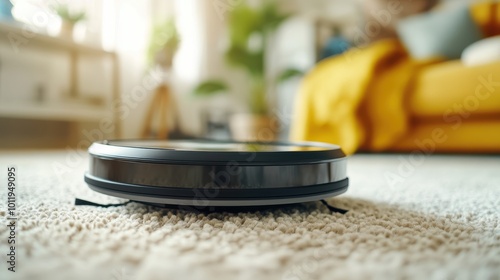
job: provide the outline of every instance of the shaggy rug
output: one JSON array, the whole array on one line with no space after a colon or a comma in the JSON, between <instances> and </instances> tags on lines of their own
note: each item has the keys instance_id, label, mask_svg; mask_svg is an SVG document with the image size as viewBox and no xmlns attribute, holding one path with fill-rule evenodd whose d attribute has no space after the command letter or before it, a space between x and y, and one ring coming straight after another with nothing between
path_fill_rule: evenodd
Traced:
<instances>
[{"instance_id":1,"label":"shaggy rug","mask_svg":"<svg viewBox=\"0 0 500 280\"><path fill-rule=\"evenodd\" d=\"M90 279L94 280L135 279L430 279L500 279L500 158L496 156L481 156L355 155L348 160L348 173L351 181L347 194L327 200L332 206L349 210L348 214L332 213L321 203L316 202L258 211L201 213L156 208L136 203L115 207L74 206L75 197L102 203L118 203L124 201L96 193L88 189L82 178L88 159L80 153L44 151L38 152L2 152L0 158L1 187L0 216L4 224L0 229L1 279ZM15 272L9 271L8 255L10 251L7 204L7 166L16 166L17 198L16 203L18 220L15 236Z\"/></svg>"}]
</instances>

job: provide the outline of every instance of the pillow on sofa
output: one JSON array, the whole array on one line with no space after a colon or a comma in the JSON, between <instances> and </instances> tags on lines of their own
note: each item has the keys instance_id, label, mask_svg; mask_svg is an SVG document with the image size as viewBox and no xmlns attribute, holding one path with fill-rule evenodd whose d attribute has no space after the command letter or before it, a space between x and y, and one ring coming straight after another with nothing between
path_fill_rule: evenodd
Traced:
<instances>
[{"instance_id":1,"label":"pillow on sofa","mask_svg":"<svg viewBox=\"0 0 500 280\"><path fill-rule=\"evenodd\" d=\"M400 0L396 1L392 0L362 0L362 13L364 20L363 26L359 27L367 36L369 41L365 43L377 41L381 39L392 38L397 38L396 27L397 22L401 19L428 11L435 6L438 0ZM376 28L375 31L370 31L370 28ZM371 26L376 24L376 27Z\"/></svg>"},{"instance_id":2,"label":"pillow on sofa","mask_svg":"<svg viewBox=\"0 0 500 280\"><path fill-rule=\"evenodd\" d=\"M484 64L494 61L500 61L500 36L496 36L488 38L479 41L469 46L463 51L461 59L465 65L470 66Z\"/></svg>"},{"instance_id":3,"label":"pillow on sofa","mask_svg":"<svg viewBox=\"0 0 500 280\"><path fill-rule=\"evenodd\" d=\"M460 58L462 51L468 46L482 38L481 32L474 22L467 6L463 6L450 9L428 13L411 17L400 21L397 26L398 34L408 50L413 57L421 59L432 57L440 56L452 59L456 59Z\"/></svg>"}]
</instances>

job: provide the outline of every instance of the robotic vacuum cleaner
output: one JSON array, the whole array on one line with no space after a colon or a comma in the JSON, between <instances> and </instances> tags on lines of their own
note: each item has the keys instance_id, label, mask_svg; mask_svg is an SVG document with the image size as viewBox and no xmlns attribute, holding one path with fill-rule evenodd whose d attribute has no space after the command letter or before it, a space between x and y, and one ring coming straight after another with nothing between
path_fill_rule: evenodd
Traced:
<instances>
[{"instance_id":1,"label":"robotic vacuum cleaner","mask_svg":"<svg viewBox=\"0 0 500 280\"><path fill-rule=\"evenodd\" d=\"M348 187L348 179L346 175L346 157L339 146L313 142L292 143L288 142L221 142L197 140L193 141L128 140L109 140L93 143L89 149L90 159L89 171L85 175L85 180L91 189L104 194L153 204L226 207L263 206L298 203L319 200L345 193Z\"/></svg>"}]
</instances>

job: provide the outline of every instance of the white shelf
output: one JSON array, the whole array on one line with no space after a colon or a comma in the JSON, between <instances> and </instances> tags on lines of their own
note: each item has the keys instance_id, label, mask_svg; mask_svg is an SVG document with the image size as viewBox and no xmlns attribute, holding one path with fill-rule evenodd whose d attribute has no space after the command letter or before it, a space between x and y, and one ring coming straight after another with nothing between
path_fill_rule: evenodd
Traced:
<instances>
[{"instance_id":1,"label":"white shelf","mask_svg":"<svg viewBox=\"0 0 500 280\"><path fill-rule=\"evenodd\" d=\"M112 118L112 112L103 107L87 105L82 105L58 103L29 103L17 104L13 103L9 104L4 102L0 104L0 116L5 117L27 119L37 119L61 121L82 121L97 122L105 118Z\"/></svg>"},{"instance_id":2,"label":"white shelf","mask_svg":"<svg viewBox=\"0 0 500 280\"><path fill-rule=\"evenodd\" d=\"M0 117L7 118L38 120L49 120L71 122L97 122L105 118L110 118L115 124L116 128L114 132L115 137L119 138L121 129L118 114L112 106L110 102L102 105L96 105L81 99L79 83L81 83L78 71L81 58L89 56L101 57L105 59L110 59L112 63L110 84L112 84L112 91L104 97L105 100L120 100L120 83L118 57L114 52L108 51L98 46L94 46L73 42L71 39L51 36L41 32L37 32L28 38L26 38L26 28L24 24L16 22L0 20L0 43L6 43L10 44L9 36L21 36L30 42L22 46L27 48L40 50L48 52L61 52L67 54L70 62L70 68L68 73L69 87L68 91L75 94L71 95L72 100L63 100L51 103L20 102L0 100ZM16 54L10 54L13 58Z\"/></svg>"},{"instance_id":3,"label":"white shelf","mask_svg":"<svg viewBox=\"0 0 500 280\"><path fill-rule=\"evenodd\" d=\"M27 38L24 34L26 33L26 29L24 25L20 23L14 21L10 21L0 20L0 32L3 34L14 34L23 38L29 40L30 44L34 44L40 47L43 47L50 50L56 50L72 51L85 54L104 55L115 56L115 52L107 51L97 46L92 46L75 42L70 39L52 36L46 34L35 32L31 37ZM3 40L10 43L9 36L0 36L0 41Z\"/></svg>"}]
</instances>

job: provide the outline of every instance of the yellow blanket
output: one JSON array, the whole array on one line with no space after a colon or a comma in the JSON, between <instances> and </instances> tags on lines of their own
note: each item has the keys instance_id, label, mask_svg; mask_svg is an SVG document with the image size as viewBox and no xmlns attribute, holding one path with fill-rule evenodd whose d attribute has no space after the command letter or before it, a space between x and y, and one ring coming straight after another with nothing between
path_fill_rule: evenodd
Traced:
<instances>
[{"instance_id":1,"label":"yellow blanket","mask_svg":"<svg viewBox=\"0 0 500 280\"><path fill-rule=\"evenodd\" d=\"M354 153L360 146L372 150L382 150L387 148L406 132L408 120L404 108L404 96L414 69L419 66L408 56L399 40L384 40L376 43L364 49L353 49L339 57L328 59L320 63L307 75L302 84L296 103L295 117L291 132L291 140L306 140L327 142L339 144L347 154ZM373 81L376 75L376 83Z\"/></svg>"}]
</instances>

